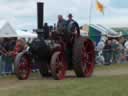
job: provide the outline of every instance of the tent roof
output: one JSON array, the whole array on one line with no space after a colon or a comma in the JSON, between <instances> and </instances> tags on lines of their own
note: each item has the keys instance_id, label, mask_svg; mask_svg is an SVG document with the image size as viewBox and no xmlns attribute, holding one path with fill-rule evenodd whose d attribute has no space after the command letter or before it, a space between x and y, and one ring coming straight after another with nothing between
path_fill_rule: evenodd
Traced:
<instances>
[{"instance_id":1,"label":"tent roof","mask_svg":"<svg viewBox=\"0 0 128 96\"><path fill-rule=\"evenodd\" d=\"M95 24L92 24L89 26L95 29L100 32L101 32L102 35L107 35L107 30L99 25L97 24L93 25ZM84 25L83 28L83 30L89 31L88 26L89 25Z\"/></svg>"},{"instance_id":2,"label":"tent roof","mask_svg":"<svg viewBox=\"0 0 128 96\"><path fill-rule=\"evenodd\" d=\"M4 21L0 21L0 38L6 38L15 37L28 38L36 38L37 36L37 34L36 33L21 31L23 30L17 30L15 31L9 22L2 20Z\"/></svg>"},{"instance_id":3,"label":"tent roof","mask_svg":"<svg viewBox=\"0 0 128 96\"><path fill-rule=\"evenodd\" d=\"M121 32L117 32L112 29L109 27L98 24L92 24L89 26L99 31L100 33L101 31L101 35L105 35L109 37L116 37L114 38L118 37L121 37L122 35L122 33ZM87 29L87 25L83 25L85 26L84 27L86 26Z\"/></svg>"},{"instance_id":4,"label":"tent roof","mask_svg":"<svg viewBox=\"0 0 128 96\"><path fill-rule=\"evenodd\" d=\"M107 35L107 31L103 28L97 24L95 25L93 24L89 25L102 33L102 35Z\"/></svg>"},{"instance_id":5,"label":"tent roof","mask_svg":"<svg viewBox=\"0 0 128 96\"><path fill-rule=\"evenodd\" d=\"M18 37L25 38L37 38L37 34L35 33L33 33L29 31L16 30L16 32L18 36Z\"/></svg>"},{"instance_id":6,"label":"tent roof","mask_svg":"<svg viewBox=\"0 0 128 96\"><path fill-rule=\"evenodd\" d=\"M123 37L124 36L128 36L128 32L122 32Z\"/></svg>"},{"instance_id":7,"label":"tent roof","mask_svg":"<svg viewBox=\"0 0 128 96\"><path fill-rule=\"evenodd\" d=\"M17 36L15 31L12 26L11 26L9 22L5 21L0 21L0 37L16 37Z\"/></svg>"},{"instance_id":8,"label":"tent roof","mask_svg":"<svg viewBox=\"0 0 128 96\"><path fill-rule=\"evenodd\" d=\"M117 32L112 29L109 27L101 25L98 26L100 26L106 30L108 38L109 37L115 37L113 38L121 37L122 36L122 32Z\"/></svg>"},{"instance_id":9,"label":"tent roof","mask_svg":"<svg viewBox=\"0 0 128 96\"><path fill-rule=\"evenodd\" d=\"M0 29L8 22L4 20L3 20L1 21L0 22Z\"/></svg>"}]
</instances>

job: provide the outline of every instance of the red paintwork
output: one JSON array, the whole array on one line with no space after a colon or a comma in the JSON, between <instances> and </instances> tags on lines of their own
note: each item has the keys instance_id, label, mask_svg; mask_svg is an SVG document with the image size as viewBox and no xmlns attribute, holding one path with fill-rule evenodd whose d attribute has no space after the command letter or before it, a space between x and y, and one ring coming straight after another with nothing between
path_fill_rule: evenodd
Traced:
<instances>
[{"instance_id":1,"label":"red paintwork","mask_svg":"<svg viewBox=\"0 0 128 96\"><path fill-rule=\"evenodd\" d=\"M52 54L54 54L56 52L60 51L61 52L58 56L58 58L56 58L56 63L58 64L54 64L57 66L55 66L56 68L56 72L57 70L56 75L58 80L62 80L66 77L65 76L67 69L67 64L65 55L64 51L66 47L65 43L63 41L59 41L58 43L62 46L54 48ZM59 66L61 65L58 63L62 62L63 66Z\"/></svg>"},{"instance_id":2,"label":"red paintwork","mask_svg":"<svg viewBox=\"0 0 128 96\"><path fill-rule=\"evenodd\" d=\"M58 80L63 80L65 77L66 72L67 68L67 66L64 55L62 52L60 55L58 55L56 67L57 71L57 76ZM63 65L60 65L59 62L62 62Z\"/></svg>"},{"instance_id":3,"label":"red paintwork","mask_svg":"<svg viewBox=\"0 0 128 96\"><path fill-rule=\"evenodd\" d=\"M95 55L94 48L92 45L92 42L88 39L83 43L85 43L83 49L83 50L82 54L83 52L82 57L82 65L84 69L83 69L85 73L86 78L87 77L90 77L92 74L94 69L95 63L95 57L94 59Z\"/></svg>"},{"instance_id":4,"label":"red paintwork","mask_svg":"<svg viewBox=\"0 0 128 96\"><path fill-rule=\"evenodd\" d=\"M31 72L31 66L30 61L28 56L27 56L23 57L22 63L21 61L19 65L20 66L18 66L16 74L18 74L19 77L23 80L27 80ZM23 74L24 71L25 71L27 72ZM21 75L21 73L22 73L22 74Z\"/></svg>"}]
</instances>

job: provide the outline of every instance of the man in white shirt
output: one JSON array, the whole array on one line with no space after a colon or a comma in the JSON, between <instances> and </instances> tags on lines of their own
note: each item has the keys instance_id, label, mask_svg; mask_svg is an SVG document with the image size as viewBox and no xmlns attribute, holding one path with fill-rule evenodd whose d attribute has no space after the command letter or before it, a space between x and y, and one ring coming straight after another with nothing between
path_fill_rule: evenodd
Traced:
<instances>
[{"instance_id":1,"label":"man in white shirt","mask_svg":"<svg viewBox=\"0 0 128 96\"><path fill-rule=\"evenodd\" d=\"M104 41L100 41L97 46L96 49L96 50L100 52L101 51L102 51L105 45Z\"/></svg>"},{"instance_id":2,"label":"man in white shirt","mask_svg":"<svg viewBox=\"0 0 128 96\"><path fill-rule=\"evenodd\" d=\"M104 57L102 56L102 52L105 45L104 41L102 39L98 44L96 48L97 55L96 58L96 62L99 66L100 65L104 64Z\"/></svg>"}]
</instances>

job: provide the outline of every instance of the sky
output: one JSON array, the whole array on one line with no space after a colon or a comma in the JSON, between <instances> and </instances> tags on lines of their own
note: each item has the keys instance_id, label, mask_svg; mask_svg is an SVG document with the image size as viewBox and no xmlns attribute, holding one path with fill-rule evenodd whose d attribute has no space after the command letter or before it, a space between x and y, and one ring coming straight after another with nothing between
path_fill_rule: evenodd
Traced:
<instances>
[{"instance_id":1,"label":"sky","mask_svg":"<svg viewBox=\"0 0 128 96\"><path fill-rule=\"evenodd\" d=\"M93 24L102 24L112 26L120 26L124 27L128 26L128 0L98 0L105 6L105 10L104 15L97 11L96 8L96 0L39 0L42 1L45 3L45 22L48 22L49 24L53 24L57 22L57 16L58 14L62 14L66 20L67 18L68 13L72 13L75 20L81 25L85 24L89 24L90 9L91 4L92 5L91 10L91 20L90 22ZM36 8L36 4L38 0L0 0L0 20L5 20L10 22L15 29L26 29L31 30L36 28L37 24Z\"/></svg>"}]
</instances>

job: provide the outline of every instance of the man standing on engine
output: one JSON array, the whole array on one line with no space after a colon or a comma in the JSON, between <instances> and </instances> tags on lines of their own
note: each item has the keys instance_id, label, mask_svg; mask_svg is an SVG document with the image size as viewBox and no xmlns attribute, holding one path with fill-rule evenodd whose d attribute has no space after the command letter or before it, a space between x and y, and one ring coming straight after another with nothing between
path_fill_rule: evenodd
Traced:
<instances>
[{"instance_id":1,"label":"man standing on engine","mask_svg":"<svg viewBox=\"0 0 128 96\"><path fill-rule=\"evenodd\" d=\"M81 36L80 35L80 30L79 25L74 19L73 21L73 17L72 14L70 14L68 15L67 26L67 38L68 42L67 49L67 54L68 58L67 58L69 62L68 62L70 66L69 67L70 70L73 66L72 61L73 56L72 58L73 53L74 52L72 52L75 39L76 36L77 37ZM74 37L74 36L75 36L75 37Z\"/></svg>"},{"instance_id":2,"label":"man standing on engine","mask_svg":"<svg viewBox=\"0 0 128 96\"><path fill-rule=\"evenodd\" d=\"M79 25L74 19L73 21L73 17L72 14L69 14L68 16L67 25L67 29L68 33L77 33L77 36L80 36L80 30Z\"/></svg>"},{"instance_id":3,"label":"man standing on engine","mask_svg":"<svg viewBox=\"0 0 128 96\"><path fill-rule=\"evenodd\" d=\"M57 32L60 33L64 34L66 31L66 19L65 21L62 15L58 15L57 30Z\"/></svg>"}]
</instances>

